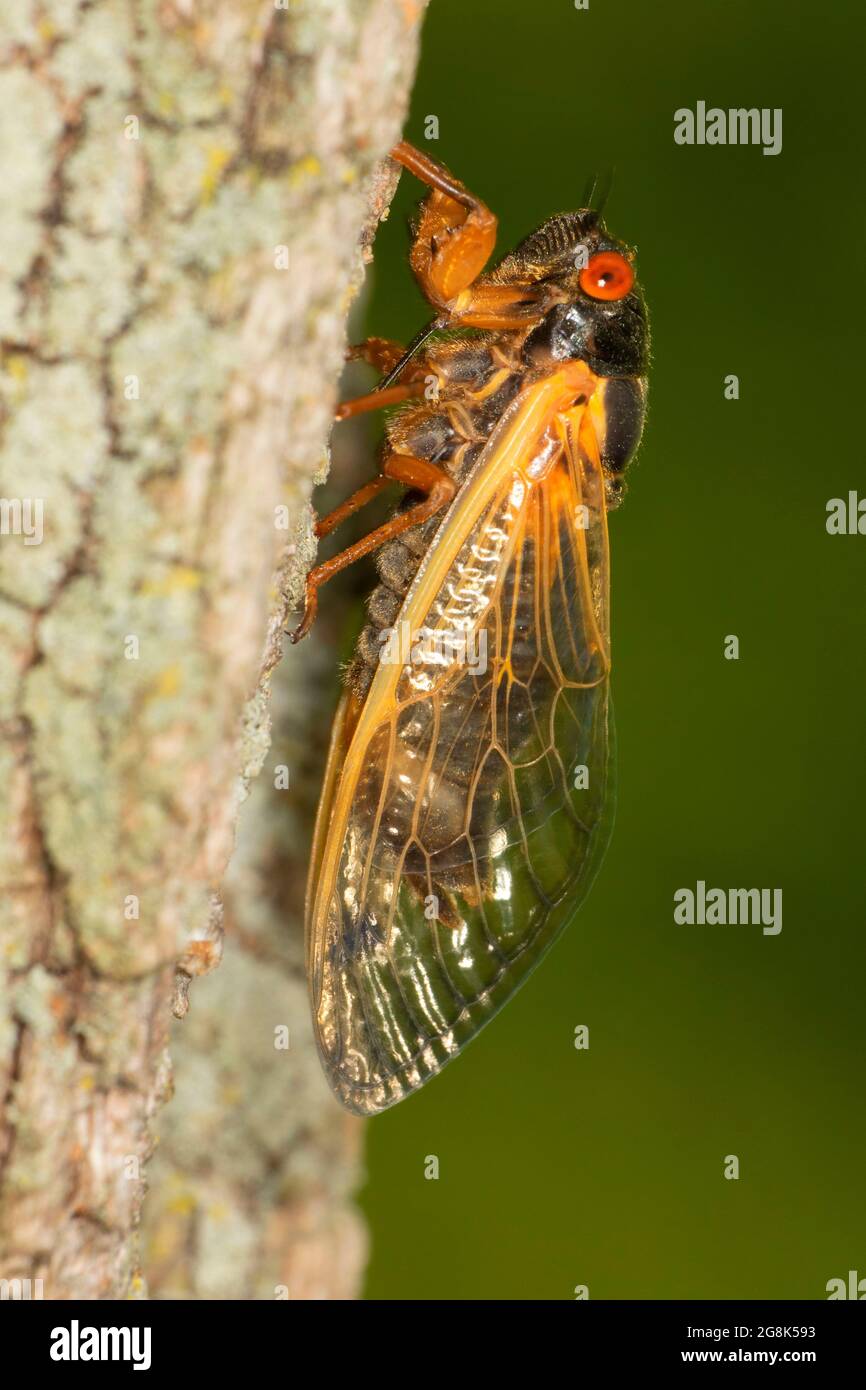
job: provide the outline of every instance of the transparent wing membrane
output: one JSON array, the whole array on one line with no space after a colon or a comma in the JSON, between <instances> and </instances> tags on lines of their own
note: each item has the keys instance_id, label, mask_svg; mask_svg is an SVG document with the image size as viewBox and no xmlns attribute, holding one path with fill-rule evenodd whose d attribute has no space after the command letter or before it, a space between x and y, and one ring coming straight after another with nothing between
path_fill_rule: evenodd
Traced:
<instances>
[{"instance_id":1,"label":"transparent wing membrane","mask_svg":"<svg viewBox=\"0 0 866 1390\"><path fill-rule=\"evenodd\" d=\"M326 829L343 846L329 871L319 845L309 928L310 976L319 1046L331 1084L345 1105L362 1114L376 1113L422 1084L460 1050L518 987L577 909L592 879L608 837L610 790L608 719L608 558L603 476L582 409L557 417L560 450L554 467L536 481L515 470L488 497L479 478L475 520L457 536L444 525L433 545L453 548L444 582L421 611L417 590L411 591L398 621L405 625L390 698L377 701L363 725L336 737ZM341 771L350 743L357 775Z\"/></svg>"}]
</instances>

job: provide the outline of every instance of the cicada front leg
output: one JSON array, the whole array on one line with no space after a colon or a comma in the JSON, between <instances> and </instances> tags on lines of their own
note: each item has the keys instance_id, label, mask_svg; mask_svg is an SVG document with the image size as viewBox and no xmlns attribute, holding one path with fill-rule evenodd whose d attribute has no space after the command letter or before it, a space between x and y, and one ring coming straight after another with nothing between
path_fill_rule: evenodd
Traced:
<instances>
[{"instance_id":1,"label":"cicada front leg","mask_svg":"<svg viewBox=\"0 0 866 1390\"><path fill-rule=\"evenodd\" d=\"M423 205L410 258L410 264L425 294L432 303L442 309L449 309L455 298L477 278L490 258L496 242L497 219L494 213L446 169L403 140L392 151L392 157L432 189Z\"/></svg>"},{"instance_id":2,"label":"cicada front leg","mask_svg":"<svg viewBox=\"0 0 866 1390\"><path fill-rule=\"evenodd\" d=\"M409 261L424 294L449 324L488 329L504 329L523 326L532 321L536 295L528 286L476 284L494 249L498 222L493 212L442 166L404 140L390 152L393 158L433 190L423 204Z\"/></svg>"}]
</instances>

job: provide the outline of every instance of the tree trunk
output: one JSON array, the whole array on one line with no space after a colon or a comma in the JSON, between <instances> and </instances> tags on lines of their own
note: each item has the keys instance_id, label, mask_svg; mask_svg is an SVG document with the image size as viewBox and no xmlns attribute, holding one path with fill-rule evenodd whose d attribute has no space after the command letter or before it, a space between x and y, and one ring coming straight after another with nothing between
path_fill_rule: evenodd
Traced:
<instances>
[{"instance_id":1,"label":"tree trunk","mask_svg":"<svg viewBox=\"0 0 866 1390\"><path fill-rule=\"evenodd\" d=\"M332 1103L319 1077L307 1028L299 923L311 782L302 764L334 661L315 647L287 664L280 698L290 789L268 767L246 808L225 911L221 886L246 788L269 756L271 683L289 604L312 552L307 499L322 466L343 350L346 313L395 176L378 162L401 131L423 5L416 0L104 0L79 3L0 4L0 166L3 170L0 287L0 886L0 1278L41 1279L44 1298L144 1295L138 1235L147 1159L161 1128L163 1157L152 1167L148 1222L153 1292L203 1297L350 1296L357 1291L365 1240L350 1203L358 1162L358 1130ZM194 989L175 1052L177 1099L162 1113L172 1085L167 1043L171 998L182 1015L189 980L219 964L224 915L233 933L224 966Z\"/></svg>"}]
</instances>

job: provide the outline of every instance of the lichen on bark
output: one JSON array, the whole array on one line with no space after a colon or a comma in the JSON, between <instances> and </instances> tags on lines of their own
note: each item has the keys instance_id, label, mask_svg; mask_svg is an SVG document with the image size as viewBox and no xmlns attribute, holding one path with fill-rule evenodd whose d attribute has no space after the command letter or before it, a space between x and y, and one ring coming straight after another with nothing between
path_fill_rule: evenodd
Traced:
<instances>
[{"instance_id":1,"label":"lichen on bark","mask_svg":"<svg viewBox=\"0 0 866 1390\"><path fill-rule=\"evenodd\" d=\"M321 472L350 305L378 218L386 211L395 178L379 161L401 130L422 8L412 0L0 0L0 250L0 788L0 1276L42 1278L46 1297L115 1297L145 1291L136 1236L156 1115L169 1090L168 1003L178 960L185 979L218 963L223 919L222 882L240 806L270 747L270 690L288 607L313 548L307 505L313 478ZM187 1266L172 1258L162 1194L153 1197L156 1285L222 1296L274 1296L273 1285L340 1297L355 1291L364 1241L344 1202L353 1182L355 1137L317 1087L307 1045L295 1044L289 1069L262 1038L264 1000L276 1024L300 996L298 848L277 844L272 781L238 868L226 916L243 935L182 1027L191 1035L175 1062L180 1103L165 1111L166 1187L181 1185L167 1205L196 1220ZM287 675L296 743L316 708L314 660ZM267 874L290 865L293 893L276 903L267 890ZM284 835L302 837L292 790L279 805ZM233 1102L226 1074L243 1090L268 1071L265 1090ZM244 1123L219 1125L222 1103ZM217 1221L221 1202L244 1219Z\"/></svg>"}]
</instances>

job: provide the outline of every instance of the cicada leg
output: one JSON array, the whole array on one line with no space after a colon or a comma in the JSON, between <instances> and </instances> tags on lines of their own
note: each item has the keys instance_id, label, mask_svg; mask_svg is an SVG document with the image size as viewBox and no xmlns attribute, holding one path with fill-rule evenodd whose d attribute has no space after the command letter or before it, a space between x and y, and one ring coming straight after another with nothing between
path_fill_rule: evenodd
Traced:
<instances>
[{"instance_id":1,"label":"cicada leg","mask_svg":"<svg viewBox=\"0 0 866 1390\"><path fill-rule=\"evenodd\" d=\"M531 287L518 285L474 285L494 250L498 222L494 213L442 166L404 140L392 149L391 156L433 190L422 206L409 264L427 298L450 321L470 327L494 329L523 326L532 321L536 297Z\"/></svg>"},{"instance_id":2,"label":"cicada leg","mask_svg":"<svg viewBox=\"0 0 866 1390\"><path fill-rule=\"evenodd\" d=\"M345 501L321 518L317 519L314 525L314 534L320 539L328 535L351 516L361 509L387 486L391 480L384 475L380 475L363 485L348 497Z\"/></svg>"},{"instance_id":3,"label":"cicada leg","mask_svg":"<svg viewBox=\"0 0 866 1390\"><path fill-rule=\"evenodd\" d=\"M346 361L362 361L375 368L384 375L390 372L402 358L406 350L404 345L394 340L371 336L359 343L350 346L346 353Z\"/></svg>"},{"instance_id":4,"label":"cicada leg","mask_svg":"<svg viewBox=\"0 0 866 1390\"><path fill-rule=\"evenodd\" d=\"M338 423L359 414L390 406L423 394L425 387L423 379L398 384L345 401L337 407L334 418Z\"/></svg>"},{"instance_id":5,"label":"cicada leg","mask_svg":"<svg viewBox=\"0 0 866 1390\"><path fill-rule=\"evenodd\" d=\"M378 388L373 391L341 403L335 413L335 420L339 422L365 412L387 407L423 393L425 369L423 362L417 360L407 363L394 384L383 389ZM350 348L346 355L348 360L362 360L375 367L385 375L392 372L406 354L405 346L392 340L372 337Z\"/></svg>"},{"instance_id":6,"label":"cicada leg","mask_svg":"<svg viewBox=\"0 0 866 1390\"><path fill-rule=\"evenodd\" d=\"M471 284L482 271L494 249L497 230L497 218L486 206L446 169L403 140L392 151L392 157L432 189L423 205L414 243L410 253L410 264L424 292L433 304L447 310L457 295Z\"/></svg>"},{"instance_id":7,"label":"cicada leg","mask_svg":"<svg viewBox=\"0 0 866 1390\"><path fill-rule=\"evenodd\" d=\"M428 461L406 455L394 454L385 459L381 476L366 485L317 525L317 533L325 534L371 499L389 481L396 481L426 494L424 500L395 516L346 549L311 570L306 577L304 614L299 625L289 636L294 644L307 634L316 617L319 588L336 574L362 557L374 551L393 538L422 523L453 499L456 489L454 481L442 470Z\"/></svg>"}]
</instances>

